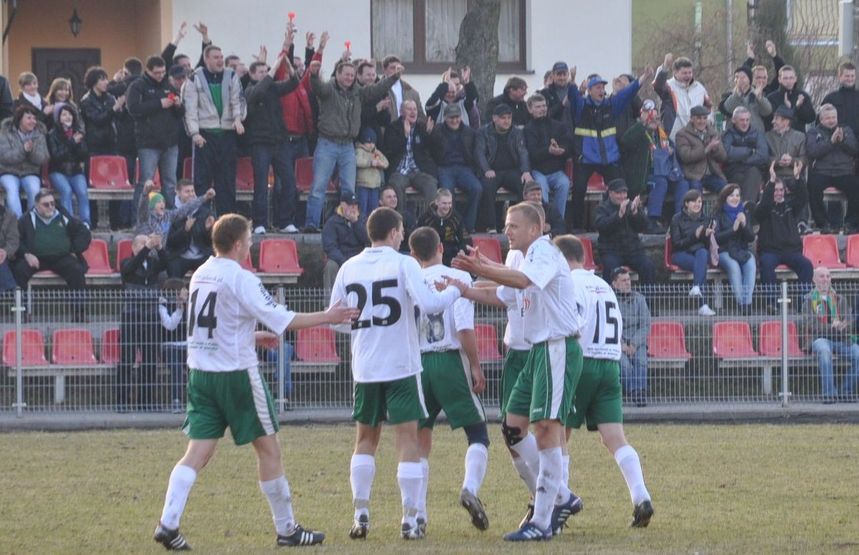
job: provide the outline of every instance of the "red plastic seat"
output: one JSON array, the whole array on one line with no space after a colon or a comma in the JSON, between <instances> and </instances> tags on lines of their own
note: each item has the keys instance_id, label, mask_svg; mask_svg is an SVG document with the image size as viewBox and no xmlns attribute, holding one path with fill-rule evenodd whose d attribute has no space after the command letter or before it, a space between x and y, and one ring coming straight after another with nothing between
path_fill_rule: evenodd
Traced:
<instances>
[{"instance_id":1,"label":"red plastic seat","mask_svg":"<svg viewBox=\"0 0 859 555\"><path fill-rule=\"evenodd\" d=\"M129 239L124 239L117 242L116 266L115 268L118 273L121 269L121 264L125 259L129 258L133 255L132 248L132 244L133 240Z\"/></svg>"},{"instance_id":2,"label":"red plastic seat","mask_svg":"<svg viewBox=\"0 0 859 555\"><path fill-rule=\"evenodd\" d=\"M264 239L260 242L259 257L259 271L264 273L287 274L302 274L303 270L300 265L295 241L288 239Z\"/></svg>"},{"instance_id":3,"label":"red plastic seat","mask_svg":"<svg viewBox=\"0 0 859 555\"><path fill-rule=\"evenodd\" d=\"M155 174L153 178L154 185L156 190L161 190L160 171L156 166ZM140 162L139 158L136 159L135 174L135 180L137 183L141 182L141 169Z\"/></svg>"},{"instance_id":4,"label":"red plastic seat","mask_svg":"<svg viewBox=\"0 0 859 555\"><path fill-rule=\"evenodd\" d=\"M478 237L472 236L472 245L491 260L503 264L504 260L502 256L502 251L500 241L493 237Z\"/></svg>"},{"instance_id":5,"label":"red plastic seat","mask_svg":"<svg viewBox=\"0 0 859 555\"><path fill-rule=\"evenodd\" d=\"M304 157L296 159L295 164L295 169L296 187L299 193L308 193L312 190L313 176L313 157ZM333 192L337 190L338 184L338 179L332 178L329 182L327 188L327 192Z\"/></svg>"},{"instance_id":6,"label":"red plastic seat","mask_svg":"<svg viewBox=\"0 0 859 555\"><path fill-rule=\"evenodd\" d=\"M184 179L193 180L193 159L190 157L188 157L183 160L183 169L182 176Z\"/></svg>"},{"instance_id":7,"label":"red plastic seat","mask_svg":"<svg viewBox=\"0 0 859 555\"><path fill-rule=\"evenodd\" d=\"M237 159L236 170L236 191L254 191L254 178L252 161L250 157L242 157Z\"/></svg>"},{"instance_id":8,"label":"red plastic seat","mask_svg":"<svg viewBox=\"0 0 859 555\"><path fill-rule=\"evenodd\" d=\"M495 327L490 324L476 324L474 330L476 337L478 352L478 357L481 362L495 362L502 361L503 357L499 350L498 338Z\"/></svg>"},{"instance_id":9,"label":"red plastic seat","mask_svg":"<svg viewBox=\"0 0 859 555\"><path fill-rule=\"evenodd\" d=\"M760 356L753 347L749 323L744 321L726 321L714 323L712 343L713 341L713 352L716 357L722 359L752 358Z\"/></svg>"},{"instance_id":10,"label":"red plastic seat","mask_svg":"<svg viewBox=\"0 0 859 555\"><path fill-rule=\"evenodd\" d=\"M782 357L782 336L781 321L763 321L760 326L759 347L761 356L768 357ZM788 357L803 357L804 355L799 346L797 331L796 326L794 322L788 322Z\"/></svg>"},{"instance_id":11,"label":"red plastic seat","mask_svg":"<svg viewBox=\"0 0 859 555\"><path fill-rule=\"evenodd\" d=\"M337 352L336 348L334 331L326 327L312 327L314 328L301 329L297 331L295 351L297 359L302 362L325 363L340 363L341 359Z\"/></svg>"},{"instance_id":12,"label":"red plastic seat","mask_svg":"<svg viewBox=\"0 0 859 555\"><path fill-rule=\"evenodd\" d=\"M589 270L596 270L600 267L595 263L594 259L593 250L593 245L591 239L587 237L579 236L578 238L582 244L584 253L584 258L583 265L584 269Z\"/></svg>"},{"instance_id":13,"label":"red plastic seat","mask_svg":"<svg viewBox=\"0 0 859 555\"><path fill-rule=\"evenodd\" d=\"M845 264L841 262L836 235L807 235L803 237L803 255L811 261L814 268L824 266L831 269L844 268Z\"/></svg>"},{"instance_id":14,"label":"red plastic seat","mask_svg":"<svg viewBox=\"0 0 859 555\"><path fill-rule=\"evenodd\" d=\"M664 251L664 258L663 262L666 269L671 272L679 272L684 270L672 262L673 247L672 242L670 236L666 236L665 240Z\"/></svg>"},{"instance_id":15,"label":"red plastic seat","mask_svg":"<svg viewBox=\"0 0 859 555\"><path fill-rule=\"evenodd\" d=\"M120 344L119 340L120 336L120 331L117 327L111 329L107 329L103 332L101 340L100 357L100 361L105 364L118 364L120 360Z\"/></svg>"},{"instance_id":16,"label":"red plastic seat","mask_svg":"<svg viewBox=\"0 0 859 555\"><path fill-rule=\"evenodd\" d=\"M129 182L128 170L125 158L121 156L98 155L90 158L89 180L93 189L134 189Z\"/></svg>"},{"instance_id":17,"label":"red plastic seat","mask_svg":"<svg viewBox=\"0 0 859 555\"><path fill-rule=\"evenodd\" d=\"M859 234L848 235L847 242L846 264L850 267L859 268Z\"/></svg>"},{"instance_id":18,"label":"red plastic seat","mask_svg":"<svg viewBox=\"0 0 859 555\"><path fill-rule=\"evenodd\" d=\"M45 356L45 343L43 335L41 331L36 329L22 329L22 366L26 367L41 366L47 366L48 362ZM3 340L3 365L10 367L16 367L16 332L13 330L5 332Z\"/></svg>"},{"instance_id":19,"label":"red plastic seat","mask_svg":"<svg viewBox=\"0 0 859 555\"><path fill-rule=\"evenodd\" d=\"M93 365L97 363L93 348L93 340L90 330L79 328L70 328L57 330L53 333L52 340L52 363L58 365L74 366L75 365Z\"/></svg>"},{"instance_id":20,"label":"red plastic seat","mask_svg":"<svg viewBox=\"0 0 859 555\"><path fill-rule=\"evenodd\" d=\"M652 358L666 359L687 360L691 359L691 354L687 351L685 343L685 333L683 325L677 322L673 322L658 321L652 323L648 338L648 356Z\"/></svg>"},{"instance_id":21,"label":"red plastic seat","mask_svg":"<svg viewBox=\"0 0 859 555\"><path fill-rule=\"evenodd\" d=\"M593 173L589 179L587 185L587 190L590 192L603 192L607 191L607 186L604 181L603 176L597 173Z\"/></svg>"},{"instance_id":22,"label":"red plastic seat","mask_svg":"<svg viewBox=\"0 0 859 555\"><path fill-rule=\"evenodd\" d=\"M97 274L102 275L115 273L110 264L109 258L108 247L106 241L99 239L92 239L90 245L83 255L89 267L87 274Z\"/></svg>"},{"instance_id":23,"label":"red plastic seat","mask_svg":"<svg viewBox=\"0 0 859 555\"><path fill-rule=\"evenodd\" d=\"M255 273L257 271L253 264L251 256L249 251L247 258L241 263L242 268Z\"/></svg>"}]
</instances>

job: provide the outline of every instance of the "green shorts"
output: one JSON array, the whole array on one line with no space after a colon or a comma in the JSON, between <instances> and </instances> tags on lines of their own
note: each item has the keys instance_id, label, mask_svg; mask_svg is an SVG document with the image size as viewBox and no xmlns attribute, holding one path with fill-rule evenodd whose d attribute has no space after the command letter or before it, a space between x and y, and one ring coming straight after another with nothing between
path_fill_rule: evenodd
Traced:
<instances>
[{"instance_id":1,"label":"green shorts","mask_svg":"<svg viewBox=\"0 0 859 555\"><path fill-rule=\"evenodd\" d=\"M571 409L582 366L582 352L576 338L569 337L533 344L526 363L515 384L507 405L507 413L528 417L530 422L545 420L565 420Z\"/></svg>"},{"instance_id":2,"label":"green shorts","mask_svg":"<svg viewBox=\"0 0 859 555\"><path fill-rule=\"evenodd\" d=\"M501 392L500 405L499 403L502 421L506 412L506 408L507 404L519 375L525 366L530 350L518 350L510 349L505 356L503 366L501 380Z\"/></svg>"},{"instance_id":3,"label":"green shorts","mask_svg":"<svg viewBox=\"0 0 859 555\"><path fill-rule=\"evenodd\" d=\"M440 352L429 352L421 355L423 369L421 380L425 404L429 416L419 422L419 428L432 428L439 413L443 409L452 429L460 428L485 421L485 413L481 402L472 389L473 385L468 359L458 350Z\"/></svg>"},{"instance_id":4,"label":"green shorts","mask_svg":"<svg viewBox=\"0 0 859 555\"><path fill-rule=\"evenodd\" d=\"M208 372L194 369L190 370L187 388L187 414L183 427L184 433L191 439L199 440L208 439L217 439L223 437L225 429L229 426L235 445L248 444L258 438L276 433L279 427L270 392L257 367L247 369L225 372Z\"/></svg>"},{"instance_id":5,"label":"green shorts","mask_svg":"<svg viewBox=\"0 0 859 555\"><path fill-rule=\"evenodd\" d=\"M384 382L355 383L354 394L353 420L372 427L376 427L386 420L391 424L398 424L411 421L417 421L428 417L424 403L420 373L396 380Z\"/></svg>"},{"instance_id":6,"label":"green shorts","mask_svg":"<svg viewBox=\"0 0 859 555\"><path fill-rule=\"evenodd\" d=\"M566 422L567 427L581 428L582 422L586 422L588 431L596 431L599 424L623 423L622 398L619 363L615 360L584 358L582 373L576 391L574 403L574 409L569 415Z\"/></svg>"}]
</instances>

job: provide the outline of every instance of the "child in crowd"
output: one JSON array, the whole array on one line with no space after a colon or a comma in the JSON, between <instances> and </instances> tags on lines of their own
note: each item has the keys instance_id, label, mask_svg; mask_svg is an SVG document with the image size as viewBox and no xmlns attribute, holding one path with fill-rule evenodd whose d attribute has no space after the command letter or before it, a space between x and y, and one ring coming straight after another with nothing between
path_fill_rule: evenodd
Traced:
<instances>
[{"instance_id":1,"label":"child in crowd","mask_svg":"<svg viewBox=\"0 0 859 555\"><path fill-rule=\"evenodd\" d=\"M379 193L384 175L383 170L388 168L389 162L383 153L376 148L376 132L371 128L364 128L359 135L359 140L356 146L356 162L357 166L356 181L356 193L359 209L361 214L367 215L379 205Z\"/></svg>"},{"instance_id":2,"label":"child in crowd","mask_svg":"<svg viewBox=\"0 0 859 555\"><path fill-rule=\"evenodd\" d=\"M161 344L162 356L169 369L170 381L170 393L172 401L172 413L179 413L184 412L185 408L184 396L187 343L185 329L186 316L185 311L188 299L188 288L181 278L169 278L163 283L162 290L164 295L159 298L158 309L161 325L163 329L163 340Z\"/></svg>"}]
</instances>

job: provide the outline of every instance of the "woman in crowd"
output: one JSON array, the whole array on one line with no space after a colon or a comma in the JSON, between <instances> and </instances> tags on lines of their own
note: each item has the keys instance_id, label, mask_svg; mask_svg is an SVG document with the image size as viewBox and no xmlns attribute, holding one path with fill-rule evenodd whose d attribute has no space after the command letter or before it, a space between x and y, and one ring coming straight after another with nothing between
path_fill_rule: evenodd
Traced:
<instances>
[{"instance_id":1,"label":"woman in crowd","mask_svg":"<svg viewBox=\"0 0 859 555\"><path fill-rule=\"evenodd\" d=\"M49 154L46 138L46 127L38 120L40 112L30 105L22 104L16 108L13 118L5 119L0 126L0 183L6 192L6 207L19 218L23 215L19 191L23 188L27 196L29 208L34 206L36 194L41 186L41 166L49 160Z\"/></svg>"},{"instance_id":2,"label":"woman in crowd","mask_svg":"<svg viewBox=\"0 0 859 555\"><path fill-rule=\"evenodd\" d=\"M682 199L682 210L673 216L670 227L670 237L672 249L671 262L683 269L693 273L693 285L689 293L690 297L697 297L699 304L699 315L706 316L712 316L716 313L707 305L703 292L705 286L709 257L709 246L710 238L714 232L714 227L705 215L703 209L703 198L700 191L693 189L685 194Z\"/></svg>"},{"instance_id":3,"label":"woman in crowd","mask_svg":"<svg viewBox=\"0 0 859 555\"><path fill-rule=\"evenodd\" d=\"M30 72L24 72L19 75L18 82L20 93L15 103L15 107L24 106L29 106L35 109L38 115L38 120L47 127L51 124L51 115L53 110L53 106L45 98L41 96L38 89L39 85L36 75Z\"/></svg>"},{"instance_id":4,"label":"woman in crowd","mask_svg":"<svg viewBox=\"0 0 859 555\"><path fill-rule=\"evenodd\" d=\"M715 234L719 252L719 266L726 272L741 314L751 315L751 305L756 276L756 261L750 245L755 239L750 215L741 202L741 194L739 185L731 183L720 191L714 216Z\"/></svg>"},{"instance_id":5,"label":"woman in crowd","mask_svg":"<svg viewBox=\"0 0 859 555\"><path fill-rule=\"evenodd\" d=\"M76 198L79 211L77 215L87 226L91 227L90 210L87 188L88 184L84 169L88 157L87 144L78 112L72 104L60 102L53 109L55 125L48 135L48 147L50 155L49 170L49 177L52 185L59 194L61 205L69 214L73 214L72 205L72 193Z\"/></svg>"}]
</instances>

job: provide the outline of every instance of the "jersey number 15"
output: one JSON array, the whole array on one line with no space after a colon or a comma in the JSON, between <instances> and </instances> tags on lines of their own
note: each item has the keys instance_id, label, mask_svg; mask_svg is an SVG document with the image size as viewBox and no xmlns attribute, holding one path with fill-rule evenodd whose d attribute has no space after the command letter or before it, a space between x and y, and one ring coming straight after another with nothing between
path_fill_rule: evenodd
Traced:
<instances>
[{"instance_id":1,"label":"jersey number 15","mask_svg":"<svg viewBox=\"0 0 859 555\"><path fill-rule=\"evenodd\" d=\"M388 296L383 294L383 289L398 287L398 279L390 279L371 283L372 305L373 307L381 305L387 306L389 310L389 314L385 317L381 317L373 316L369 319L360 319L353 322L351 326L353 330L368 328L372 326L390 326L395 324L400 319L402 312L401 303L394 297ZM345 289L347 294L351 293L355 293L357 297L357 308L362 314L368 299L367 289L361 283L352 283L347 285Z\"/></svg>"},{"instance_id":2,"label":"jersey number 15","mask_svg":"<svg viewBox=\"0 0 859 555\"><path fill-rule=\"evenodd\" d=\"M596 303L596 322L592 344L597 344L614 345L619 343L619 329L618 320L616 316L617 307L615 303L611 301L606 301Z\"/></svg>"}]
</instances>

